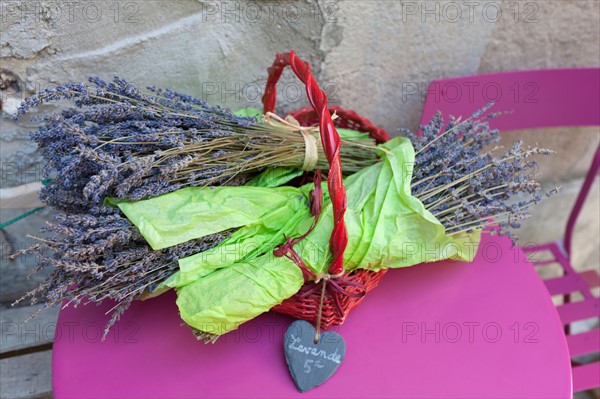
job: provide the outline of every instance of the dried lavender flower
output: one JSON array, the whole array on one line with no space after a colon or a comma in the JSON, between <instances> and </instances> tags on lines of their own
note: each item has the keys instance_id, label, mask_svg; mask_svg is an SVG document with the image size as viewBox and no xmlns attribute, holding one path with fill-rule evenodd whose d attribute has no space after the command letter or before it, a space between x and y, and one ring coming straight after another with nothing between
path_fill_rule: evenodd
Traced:
<instances>
[{"instance_id":1,"label":"dried lavender flower","mask_svg":"<svg viewBox=\"0 0 600 399\"><path fill-rule=\"evenodd\" d=\"M486 148L500 140L500 131L490 128L488 119L499 114L485 115L491 103L462 122L451 117L446 125L441 113L437 113L427 125L421 127L421 137L403 129L400 134L410 138L416 153L411 191L446 228L447 235L481 228L494 222L492 229L501 234L509 235L515 240L508 228L518 228L521 220L529 217L527 208L541 200L539 183L531 178L537 163L528 159L533 155L550 155L553 151L542 148L524 148L522 142L516 142L509 151L498 157L494 157ZM529 198L516 203L515 201L524 197Z\"/></svg>"}]
</instances>

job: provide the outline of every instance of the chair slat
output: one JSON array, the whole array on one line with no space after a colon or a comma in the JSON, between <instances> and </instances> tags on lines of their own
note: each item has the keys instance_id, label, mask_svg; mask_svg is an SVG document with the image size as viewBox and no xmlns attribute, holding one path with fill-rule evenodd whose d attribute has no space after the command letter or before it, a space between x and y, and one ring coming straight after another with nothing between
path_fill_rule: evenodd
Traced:
<instances>
[{"instance_id":1,"label":"chair slat","mask_svg":"<svg viewBox=\"0 0 600 399\"><path fill-rule=\"evenodd\" d=\"M570 293L587 289L587 285L583 279L578 275L569 275L560 277L544 280L545 285L549 292L551 296Z\"/></svg>"},{"instance_id":2,"label":"chair slat","mask_svg":"<svg viewBox=\"0 0 600 399\"><path fill-rule=\"evenodd\" d=\"M521 248L526 254L533 253L537 254L546 252L550 251L550 253L555 246L556 248L556 243L554 242L550 242L552 243L539 244L522 247Z\"/></svg>"},{"instance_id":3,"label":"chair slat","mask_svg":"<svg viewBox=\"0 0 600 399\"><path fill-rule=\"evenodd\" d=\"M536 260L529 259L530 262L535 266L540 266L550 264L559 264L559 262L555 259L548 259L536 261Z\"/></svg>"},{"instance_id":4,"label":"chair slat","mask_svg":"<svg viewBox=\"0 0 600 399\"><path fill-rule=\"evenodd\" d=\"M600 327L592 330L577 334L572 335L568 335L566 337L571 357L574 357L593 353L600 352Z\"/></svg>"},{"instance_id":5,"label":"chair slat","mask_svg":"<svg viewBox=\"0 0 600 399\"><path fill-rule=\"evenodd\" d=\"M600 298L594 298L596 299L564 304L556 308L563 324L569 324L575 321L582 320L594 317L599 317L600 313Z\"/></svg>"},{"instance_id":6,"label":"chair slat","mask_svg":"<svg viewBox=\"0 0 600 399\"><path fill-rule=\"evenodd\" d=\"M595 288L600 287L600 276L596 270L588 270L580 273L580 275L590 288Z\"/></svg>"},{"instance_id":7,"label":"chair slat","mask_svg":"<svg viewBox=\"0 0 600 399\"><path fill-rule=\"evenodd\" d=\"M573 392L579 392L591 389L600 386L600 362L594 362L594 363L573 367L572 371L573 381Z\"/></svg>"}]
</instances>

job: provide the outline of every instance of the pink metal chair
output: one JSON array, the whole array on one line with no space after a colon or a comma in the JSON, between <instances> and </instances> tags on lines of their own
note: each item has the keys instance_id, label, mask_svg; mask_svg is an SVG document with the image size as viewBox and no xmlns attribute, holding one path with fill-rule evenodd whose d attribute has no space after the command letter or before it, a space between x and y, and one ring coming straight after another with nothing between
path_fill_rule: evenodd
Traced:
<instances>
[{"instance_id":1,"label":"pink metal chair","mask_svg":"<svg viewBox=\"0 0 600 399\"><path fill-rule=\"evenodd\" d=\"M428 88L422 119L424 125L439 109L446 115L467 116L490 101L495 101L495 110L512 112L501 117L490 120L490 125L503 131L535 128L577 126L600 126L600 68L568 69L522 71L444 79L431 82ZM551 296L562 295L565 302L556 309L564 326L571 358L600 353L600 329L596 328L582 333L571 334L571 323L592 318L598 318L600 314L600 298L594 296L591 290L600 285L600 279L595 269L578 274L570 263L573 231L580 212L600 169L600 146L598 146L593 161L568 219L563 239L533 247L523 248L525 253L550 252L551 258L531 262L537 266L559 264L562 268L562 276L545 280L545 285ZM600 361L584 364L572 360L573 391L578 392L600 386ZM571 303L571 295L578 291L584 300Z\"/></svg>"}]
</instances>

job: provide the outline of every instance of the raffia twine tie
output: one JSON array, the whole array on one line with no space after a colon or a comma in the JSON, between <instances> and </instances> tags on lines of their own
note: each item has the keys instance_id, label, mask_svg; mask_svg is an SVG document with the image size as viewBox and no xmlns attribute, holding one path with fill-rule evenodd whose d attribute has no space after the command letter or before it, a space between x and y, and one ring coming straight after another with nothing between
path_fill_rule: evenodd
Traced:
<instances>
[{"instance_id":1,"label":"raffia twine tie","mask_svg":"<svg viewBox=\"0 0 600 399\"><path fill-rule=\"evenodd\" d=\"M319 159L318 148L318 143L315 134L319 134L319 130L318 126L311 126L307 127L301 126L297 120L293 116L289 115L284 119L272 112L268 112L264 114L264 120L266 124L291 131L301 133L305 143L305 152L304 161L301 169L305 171L310 171L315 170ZM332 120L338 116L334 114L332 116Z\"/></svg>"}]
</instances>

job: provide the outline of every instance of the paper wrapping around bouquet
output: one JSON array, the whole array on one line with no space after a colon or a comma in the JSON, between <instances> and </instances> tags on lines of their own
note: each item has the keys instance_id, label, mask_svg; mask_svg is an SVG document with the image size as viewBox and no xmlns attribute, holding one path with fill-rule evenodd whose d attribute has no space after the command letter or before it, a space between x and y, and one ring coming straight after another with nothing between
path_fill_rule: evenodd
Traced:
<instances>
[{"instance_id":1,"label":"paper wrapping around bouquet","mask_svg":"<svg viewBox=\"0 0 600 399\"><path fill-rule=\"evenodd\" d=\"M183 320L196 329L218 335L233 330L240 324L265 312L297 292L304 282L299 268L290 260L273 256L273 249L285 242L285 237L296 237L307 231L313 221L310 211L309 194L312 184L301 187L200 187L188 188L143 201L117 203L119 207L155 249L174 245L221 231L237 229L230 237L211 250L180 259L180 270L163 283L158 289L177 288L177 303ZM409 192L415 155L410 141L405 138L395 138L380 146L380 161L346 178L347 212L345 217L349 238L344 257L344 264L347 271L359 268L374 270L403 267L445 259L472 261L481 236L478 231L447 236L443 225ZM326 272L330 261L328 242L333 228L332 207L325 190L323 211L314 230L294 247L305 263L317 273Z\"/></svg>"}]
</instances>

